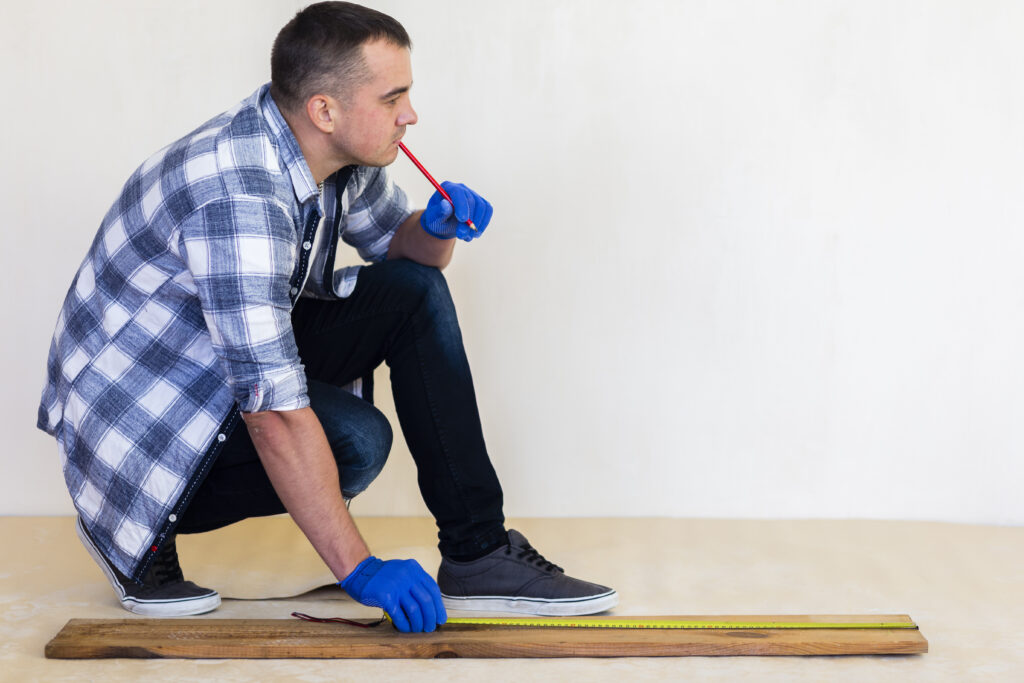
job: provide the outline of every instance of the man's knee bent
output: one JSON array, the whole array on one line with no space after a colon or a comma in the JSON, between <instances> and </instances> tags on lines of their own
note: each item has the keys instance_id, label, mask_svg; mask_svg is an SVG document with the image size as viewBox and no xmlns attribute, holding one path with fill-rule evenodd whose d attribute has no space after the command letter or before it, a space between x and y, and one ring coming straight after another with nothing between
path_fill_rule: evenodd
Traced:
<instances>
[{"instance_id":1,"label":"man's knee bent","mask_svg":"<svg viewBox=\"0 0 1024 683\"><path fill-rule=\"evenodd\" d=\"M403 296L433 308L442 309L453 307L452 300L445 276L437 267L427 266L405 259L397 259L386 263L390 266L389 278L393 286L400 288Z\"/></svg>"},{"instance_id":2,"label":"man's knee bent","mask_svg":"<svg viewBox=\"0 0 1024 683\"><path fill-rule=\"evenodd\" d=\"M378 411L374 410L371 417L365 415L346 436L344 447L334 454L338 464L343 495L347 498L353 497L367 488L381 472L386 463L393 441L393 430L387 418Z\"/></svg>"},{"instance_id":3,"label":"man's knee bent","mask_svg":"<svg viewBox=\"0 0 1024 683\"><path fill-rule=\"evenodd\" d=\"M370 403L334 385L314 380L308 380L308 392L311 406L321 423L337 464L344 494L348 497L364 490L384 467L393 441L393 431L387 418Z\"/></svg>"}]
</instances>

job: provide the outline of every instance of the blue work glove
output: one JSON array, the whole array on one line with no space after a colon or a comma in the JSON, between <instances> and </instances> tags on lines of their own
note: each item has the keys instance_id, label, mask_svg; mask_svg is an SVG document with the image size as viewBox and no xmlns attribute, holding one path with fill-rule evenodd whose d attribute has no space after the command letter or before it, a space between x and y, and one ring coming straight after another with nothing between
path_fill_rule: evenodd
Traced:
<instances>
[{"instance_id":1,"label":"blue work glove","mask_svg":"<svg viewBox=\"0 0 1024 683\"><path fill-rule=\"evenodd\" d=\"M421 567L415 560L393 560L383 561L371 555L359 564L351 574L338 584L354 599L361 604L383 608L390 617L396 628L402 632L433 632L437 626L446 622L447 616L437 584Z\"/></svg>"},{"instance_id":2,"label":"blue work glove","mask_svg":"<svg viewBox=\"0 0 1024 683\"><path fill-rule=\"evenodd\" d=\"M423 229L434 237L445 239L458 238L468 242L480 236L486 228L493 213L493 207L478 194L463 184L446 181L440 184L451 197L452 203L444 199L440 192L435 192L428 202L426 209L420 217L420 222ZM470 228L466 223L466 219L471 219L477 229Z\"/></svg>"}]
</instances>

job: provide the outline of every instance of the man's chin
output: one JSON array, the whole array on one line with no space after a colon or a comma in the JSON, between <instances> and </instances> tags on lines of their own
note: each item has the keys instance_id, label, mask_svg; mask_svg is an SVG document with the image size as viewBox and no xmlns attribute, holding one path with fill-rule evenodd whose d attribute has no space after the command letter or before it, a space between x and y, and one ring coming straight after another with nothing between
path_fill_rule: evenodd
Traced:
<instances>
[{"instance_id":1,"label":"man's chin","mask_svg":"<svg viewBox=\"0 0 1024 683\"><path fill-rule=\"evenodd\" d=\"M359 166L378 167L385 167L390 165L396 161L399 151L396 146L372 160L361 160L357 162Z\"/></svg>"}]
</instances>

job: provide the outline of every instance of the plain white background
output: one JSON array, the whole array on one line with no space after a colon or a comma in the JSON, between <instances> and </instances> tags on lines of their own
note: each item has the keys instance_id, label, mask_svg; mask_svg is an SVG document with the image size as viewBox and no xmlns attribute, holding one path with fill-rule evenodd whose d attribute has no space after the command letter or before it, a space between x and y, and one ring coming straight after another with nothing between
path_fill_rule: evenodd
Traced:
<instances>
[{"instance_id":1,"label":"plain white background","mask_svg":"<svg viewBox=\"0 0 1024 683\"><path fill-rule=\"evenodd\" d=\"M471 184L496 207L484 238L459 247L447 274L458 305L492 459L503 482L509 516L859 517L1023 523L1024 379L1024 125L1024 7L1014 2L871 0L664 2L397 0L368 3L402 20L413 38L414 102L421 119L405 140L436 176ZM269 78L269 49L275 34L303 2L100 1L4 4L0 18L3 247L0 268L5 299L0 514L72 513L53 440L34 428L50 336L63 296L103 216L128 174L150 154L248 95ZM359 514L424 514L407 449L398 438L387 469L352 509ZM392 167L399 182L421 206L432 190L403 157ZM394 419L385 369L378 371L378 402Z\"/></svg>"}]
</instances>

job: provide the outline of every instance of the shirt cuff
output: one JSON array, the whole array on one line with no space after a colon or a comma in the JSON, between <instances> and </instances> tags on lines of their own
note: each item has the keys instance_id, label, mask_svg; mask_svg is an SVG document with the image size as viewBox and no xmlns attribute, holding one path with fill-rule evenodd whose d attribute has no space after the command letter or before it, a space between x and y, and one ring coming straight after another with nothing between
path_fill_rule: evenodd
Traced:
<instances>
[{"instance_id":1,"label":"shirt cuff","mask_svg":"<svg viewBox=\"0 0 1024 683\"><path fill-rule=\"evenodd\" d=\"M268 411L289 411L309 407L306 376L301 366L297 368L265 375L253 381L235 384L235 399L242 412L249 413Z\"/></svg>"}]
</instances>

